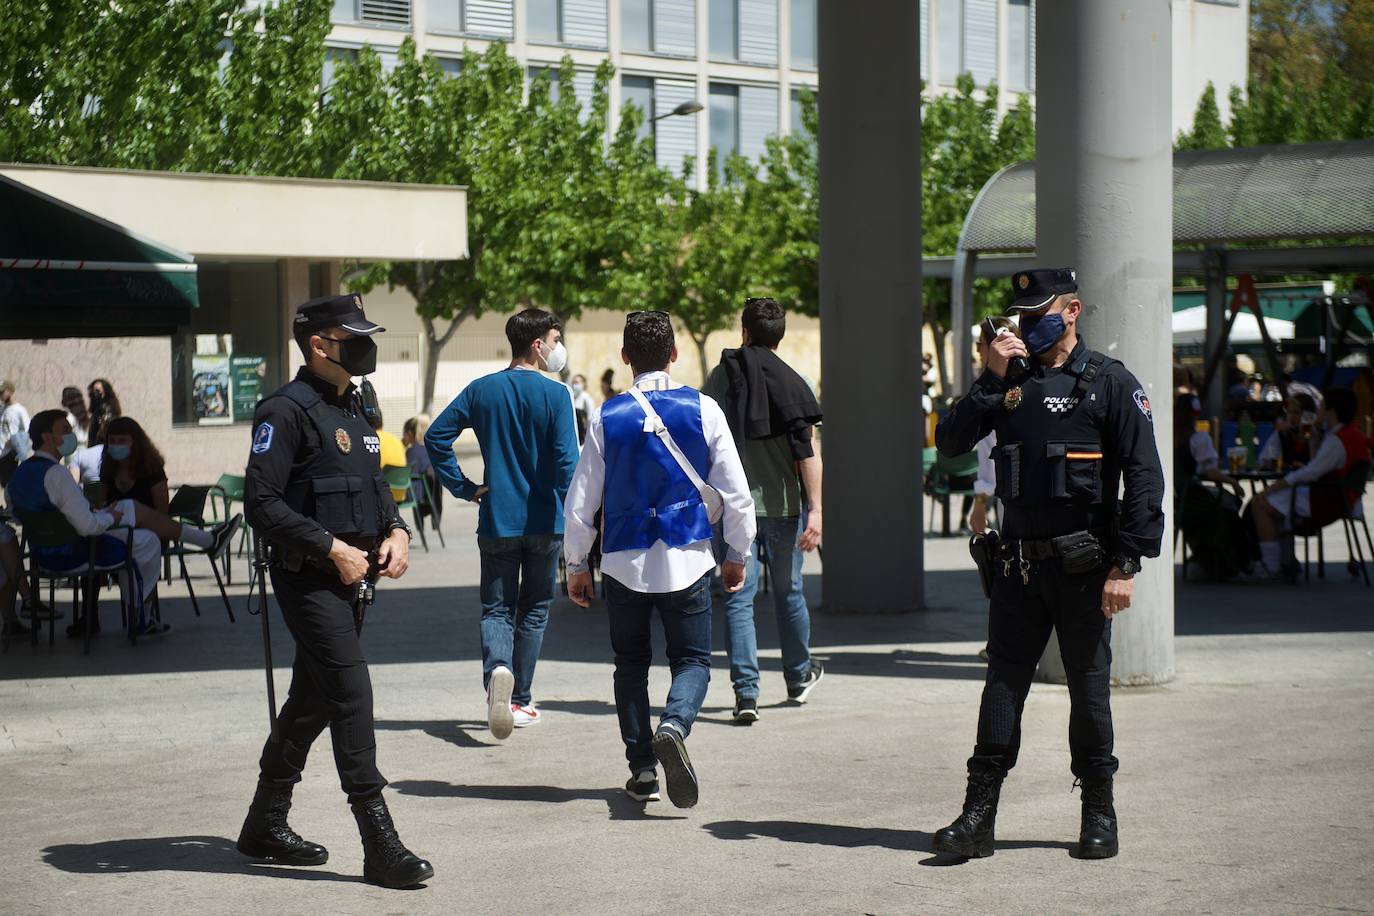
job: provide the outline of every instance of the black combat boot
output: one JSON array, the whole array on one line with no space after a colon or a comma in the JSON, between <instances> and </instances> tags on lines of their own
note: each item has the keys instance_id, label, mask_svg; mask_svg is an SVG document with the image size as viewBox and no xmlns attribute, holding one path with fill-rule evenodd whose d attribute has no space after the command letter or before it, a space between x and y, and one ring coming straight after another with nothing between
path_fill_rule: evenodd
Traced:
<instances>
[{"instance_id":1,"label":"black combat boot","mask_svg":"<svg viewBox=\"0 0 1374 916\"><path fill-rule=\"evenodd\" d=\"M254 798L237 842L237 850L250 857L274 860L277 864L307 866L322 865L328 861L328 852L324 847L307 841L294 832L288 824L287 817L292 801L292 790L266 786L259 783Z\"/></svg>"},{"instance_id":2,"label":"black combat boot","mask_svg":"<svg viewBox=\"0 0 1374 916\"><path fill-rule=\"evenodd\" d=\"M366 801L353 804L352 809L358 824L365 853L364 876L368 882L395 889L413 887L434 876L434 870L431 864L410 852L399 839L385 801L379 795Z\"/></svg>"},{"instance_id":3,"label":"black combat boot","mask_svg":"<svg viewBox=\"0 0 1374 916\"><path fill-rule=\"evenodd\" d=\"M1079 781L1081 788L1082 810L1078 857L1088 859L1110 858L1118 855L1118 823L1113 804L1113 780L1109 777L1102 779L1083 779Z\"/></svg>"},{"instance_id":4,"label":"black combat boot","mask_svg":"<svg viewBox=\"0 0 1374 916\"><path fill-rule=\"evenodd\" d=\"M969 774L965 800L962 813L953 823L936 834L932 845L933 851L966 857L984 857L993 855L995 819L1003 777L997 770L981 770Z\"/></svg>"}]
</instances>

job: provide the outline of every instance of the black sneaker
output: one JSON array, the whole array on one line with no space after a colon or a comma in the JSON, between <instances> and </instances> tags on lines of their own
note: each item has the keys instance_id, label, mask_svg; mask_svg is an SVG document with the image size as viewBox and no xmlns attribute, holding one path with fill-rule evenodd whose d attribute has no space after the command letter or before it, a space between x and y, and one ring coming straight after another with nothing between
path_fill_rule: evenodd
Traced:
<instances>
[{"instance_id":1,"label":"black sneaker","mask_svg":"<svg viewBox=\"0 0 1374 916\"><path fill-rule=\"evenodd\" d=\"M698 801L699 787L697 778L686 749L683 737L675 727L665 723L659 727L652 740L653 753L663 768L669 799L677 808L692 808Z\"/></svg>"},{"instance_id":2,"label":"black sneaker","mask_svg":"<svg viewBox=\"0 0 1374 916\"><path fill-rule=\"evenodd\" d=\"M220 559L230 546L234 534L237 530L242 520L242 514L237 514L225 523L213 529L213 540L211 545L205 549L206 553L216 560Z\"/></svg>"},{"instance_id":3,"label":"black sneaker","mask_svg":"<svg viewBox=\"0 0 1374 916\"><path fill-rule=\"evenodd\" d=\"M759 719L757 699L737 696L733 712L733 718L736 724L743 725L751 725Z\"/></svg>"},{"instance_id":4,"label":"black sneaker","mask_svg":"<svg viewBox=\"0 0 1374 916\"><path fill-rule=\"evenodd\" d=\"M810 693L823 677L824 669L821 663L813 659L810 664L807 674L799 684L788 686L788 696L790 700L799 703L805 703Z\"/></svg>"},{"instance_id":5,"label":"black sneaker","mask_svg":"<svg viewBox=\"0 0 1374 916\"><path fill-rule=\"evenodd\" d=\"M625 786L625 792L632 799L638 802L659 801L661 798L656 771L652 769L646 769L638 772L629 779Z\"/></svg>"}]
</instances>

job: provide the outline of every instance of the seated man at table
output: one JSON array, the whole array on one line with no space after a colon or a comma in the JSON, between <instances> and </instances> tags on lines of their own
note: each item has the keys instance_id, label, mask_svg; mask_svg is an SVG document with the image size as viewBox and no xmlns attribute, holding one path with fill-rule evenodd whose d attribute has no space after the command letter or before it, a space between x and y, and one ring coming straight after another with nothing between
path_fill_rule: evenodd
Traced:
<instances>
[{"instance_id":1,"label":"seated man at table","mask_svg":"<svg viewBox=\"0 0 1374 916\"><path fill-rule=\"evenodd\" d=\"M1250 581L1269 581L1278 575L1281 562L1279 537L1285 532L1291 531L1295 518L1308 519L1313 526L1321 527L1340 519L1348 508L1356 507L1358 494L1348 492L1340 485L1356 466L1371 461L1370 441L1354 422L1359 407L1356 395L1349 389L1329 389L1324 394L1321 418L1325 433L1310 462L1286 475L1256 496L1249 510L1259 544L1260 558L1243 576Z\"/></svg>"},{"instance_id":2,"label":"seated man at table","mask_svg":"<svg viewBox=\"0 0 1374 916\"><path fill-rule=\"evenodd\" d=\"M1258 463L1261 469L1282 468L1291 470L1310 461L1315 444L1316 433L1315 428L1320 407L1320 393L1294 390L1300 383L1290 384L1290 394L1283 413L1275 422L1274 431L1268 438L1258 456Z\"/></svg>"},{"instance_id":3,"label":"seated man at table","mask_svg":"<svg viewBox=\"0 0 1374 916\"><path fill-rule=\"evenodd\" d=\"M157 587L161 557L161 539L176 540L201 548L217 558L228 545L240 517L208 530L182 524L155 510L125 499L102 511L93 511L76 481L59 462L75 450L76 438L64 410L43 410L33 417L28 431L36 451L16 471L10 485L10 495L21 521L39 512L59 511L81 538L102 535L96 546L96 564L113 566L123 561L131 543L138 590L131 589L121 574L121 587L127 597L138 596L140 629L154 630L144 615L144 603ZM59 571L84 566L90 554L83 540L59 547L34 549L35 556L45 567ZM115 526L134 527L131 541L122 535L104 534ZM85 632L85 621L75 621L68 629L68 636L78 636ZM91 632L99 632L98 617L90 621Z\"/></svg>"}]
</instances>

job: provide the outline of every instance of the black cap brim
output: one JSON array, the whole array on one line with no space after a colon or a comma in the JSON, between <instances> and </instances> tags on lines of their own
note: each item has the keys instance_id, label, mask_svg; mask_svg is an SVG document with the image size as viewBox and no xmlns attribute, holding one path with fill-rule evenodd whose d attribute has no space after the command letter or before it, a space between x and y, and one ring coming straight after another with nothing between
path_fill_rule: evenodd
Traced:
<instances>
[{"instance_id":1,"label":"black cap brim","mask_svg":"<svg viewBox=\"0 0 1374 916\"><path fill-rule=\"evenodd\" d=\"M359 336L371 336L380 332L385 332L385 328L367 319L361 311L356 311L339 319L335 326Z\"/></svg>"},{"instance_id":2,"label":"black cap brim","mask_svg":"<svg viewBox=\"0 0 1374 916\"><path fill-rule=\"evenodd\" d=\"M1006 309L1006 313L1037 311L1053 303L1060 293L1052 293L1046 298L1039 296L1018 298Z\"/></svg>"}]
</instances>

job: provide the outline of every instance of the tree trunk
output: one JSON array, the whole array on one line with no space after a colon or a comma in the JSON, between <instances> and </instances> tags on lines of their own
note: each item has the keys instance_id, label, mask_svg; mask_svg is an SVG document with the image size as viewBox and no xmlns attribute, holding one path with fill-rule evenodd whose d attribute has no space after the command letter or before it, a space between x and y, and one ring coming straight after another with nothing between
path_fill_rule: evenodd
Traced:
<instances>
[{"instance_id":1,"label":"tree trunk","mask_svg":"<svg viewBox=\"0 0 1374 916\"><path fill-rule=\"evenodd\" d=\"M690 335L696 347L699 360L701 374L699 387L704 386L708 373L708 367L707 344L710 333L699 338L695 335Z\"/></svg>"},{"instance_id":2,"label":"tree trunk","mask_svg":"<svg viewBox=\"0 0 1374 916\"><path fill-rule=\"evenodd\" d=\"M469 313L465 310L451 320L446 330L441 334L437 333L434 318L427 316L422 316L426 340L426 358L422 394L423 412L432 417L435 413L434 400L438 364L443 350L462 322L467 318Z\"/></svg>"},{"instance_id":3,"label":"tree trunk","mask_svg":"<svg viewBox=\"0 0 1374 916\"><path fill-rule=\"evenodd\" d=\"M934 322L929 322L935 346L935 356L938 381L942 395L949 400L962 396L963 392L951 392L950 388L946 350L946 340L950 330Z\"/></svg>"}]
</instances>

